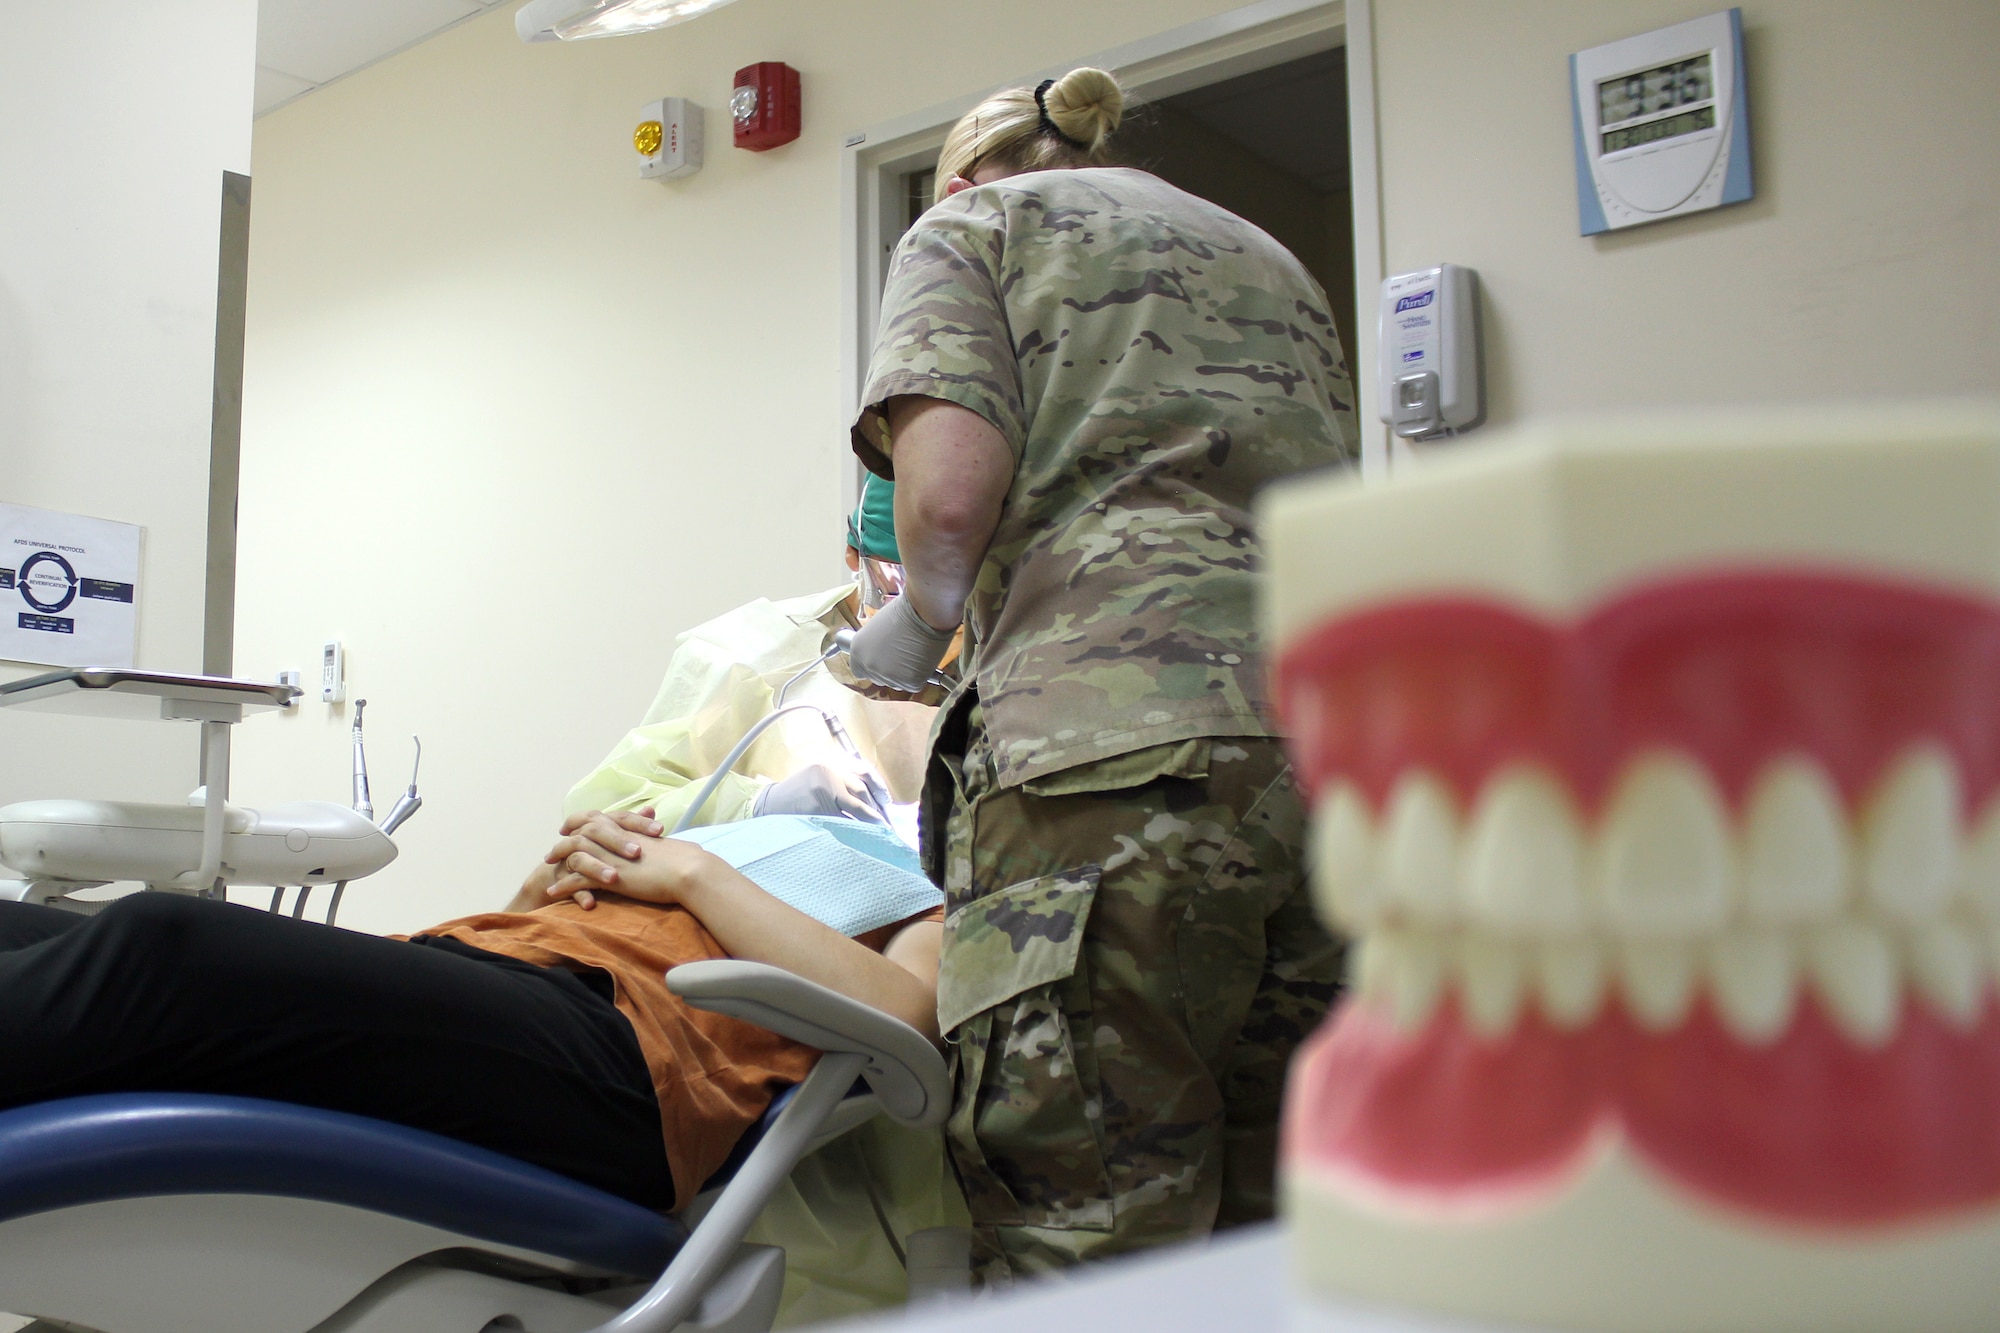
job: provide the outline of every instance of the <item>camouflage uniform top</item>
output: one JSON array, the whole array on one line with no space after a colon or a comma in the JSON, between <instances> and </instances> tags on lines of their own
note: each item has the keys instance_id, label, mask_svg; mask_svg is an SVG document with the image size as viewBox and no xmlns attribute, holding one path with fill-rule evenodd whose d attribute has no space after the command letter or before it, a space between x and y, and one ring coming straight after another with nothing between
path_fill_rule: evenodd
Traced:
<instances>
[{"instance_id":1,"label":"camouflage uniform top","mask_svg":"<svg viewBox=\"0 0 2000 1333\"><path fill-rule=\"evenodd\" d=\"M1018 461L1014 480L967 606L973 673L1002 786L1153 745L1200 736L1272 735L1253 601L1263 555L1249 514L1253 495L1268 480L1352 457L1351 387L1323 293L1290 253L1248 222L1137 169L1098 168L1027 173L964 191L926 212L896 251L853 447L872 471L892 477L881 405L897 394L945 399L980 413L1004 436Z\"/></svg>"}]
</instances>

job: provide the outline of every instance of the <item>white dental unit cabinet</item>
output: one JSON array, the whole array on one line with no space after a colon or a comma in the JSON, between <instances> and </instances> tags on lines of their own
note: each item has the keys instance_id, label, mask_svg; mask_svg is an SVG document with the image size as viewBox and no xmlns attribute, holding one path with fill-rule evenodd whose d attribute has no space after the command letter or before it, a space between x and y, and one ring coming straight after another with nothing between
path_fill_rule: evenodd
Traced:
<instances>
[{"instance_id":1,"label":"white dental unit cabinet","mask_svg":"<svg viewBox=\"0 0 2000 1333\"><path fill-rule=\"evenodd\" d=\"M1740 9L1730 9L1571 55L1570 67L1580 232L1587 236L1748 200L1753 194Z\"/></svg>"},{"instance_id":2,"label":"white dental unit cabinet","mask_svg":"<svg viewBox=\"0 0 2000 1333\"><path fill-rule=\"evenodd\" d=\"M307 886L344 883L376 872L396 857L396 845L363 813L323 802L303 801L258 810L228 805L229 729L251 714L280 710L294 699L298 689L290 685L133 669L92 668L57 672L0 685L0 708L193 722L201 726L206 783L181 805L63 799L23 802L0 808L0 863L26 877L17 881L0 877L0 898L92 911L70 895L121 880L137 880L153 888L220 897L226 885L300 886L299 915Z\"/></svg>"}]
</instances>

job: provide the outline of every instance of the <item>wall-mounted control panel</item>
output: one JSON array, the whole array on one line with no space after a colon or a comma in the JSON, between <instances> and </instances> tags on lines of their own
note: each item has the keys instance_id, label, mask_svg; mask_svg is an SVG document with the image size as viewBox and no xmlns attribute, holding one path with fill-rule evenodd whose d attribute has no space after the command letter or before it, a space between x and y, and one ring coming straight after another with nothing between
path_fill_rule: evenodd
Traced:
<instances>
[{"instance_id":1,"label":"wall-mounted control panel","mask_svg":"<svg viewBox=\"0 0 2000 1333\"><path fill-rule=\"evenodd\" d=\"M345 701L345 679L344 650L340 640L328 640L322 646L320 689L322 701L329 704L336 704Z\"/></svg>"}]
</instances>

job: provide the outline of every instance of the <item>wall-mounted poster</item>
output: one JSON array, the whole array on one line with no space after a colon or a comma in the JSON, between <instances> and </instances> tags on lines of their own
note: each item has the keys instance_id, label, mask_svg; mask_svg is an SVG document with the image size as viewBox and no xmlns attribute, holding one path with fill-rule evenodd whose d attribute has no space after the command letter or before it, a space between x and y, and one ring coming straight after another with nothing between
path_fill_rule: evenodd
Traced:
<instances>
[{"instance_id":1,"label":"wall-mounted poster","mask_svg":"<svg viewBox=\"0 0 2000 1333\"><path fill-rule=\"evenodd\" d=\"M0 660L71 667L127 667L135 665L136 607L142 529L135 525L22 506L0 503Z\"/></svg>"}]
</instances>

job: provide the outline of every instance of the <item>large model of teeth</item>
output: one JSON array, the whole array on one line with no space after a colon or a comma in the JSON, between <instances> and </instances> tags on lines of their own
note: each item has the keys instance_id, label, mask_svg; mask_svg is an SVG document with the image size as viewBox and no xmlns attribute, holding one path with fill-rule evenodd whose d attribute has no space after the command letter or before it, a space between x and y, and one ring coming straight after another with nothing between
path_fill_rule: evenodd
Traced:
<instances>
[{"instance_id":1,"label":"large model of teeth","mask_svg":"<svg viewBox=\"0 0 2000 1333\"><path fill-rule=\"evenodd\" d=\"M1670 1333L1990 1330L2000 1326L2000 452L2000 411L1952 409L1843 418L1656 421L1556 428L1420 461L1379 486L1343 479L1292 484L1264 505L1279 699L1315 812L1315 890L1324 915L1356 940L1351 994L1294 1061L1285 1112L1284 1189L1298 1272L1306 1287L1525 1327Z\"/></svg>"}]
</instances>

